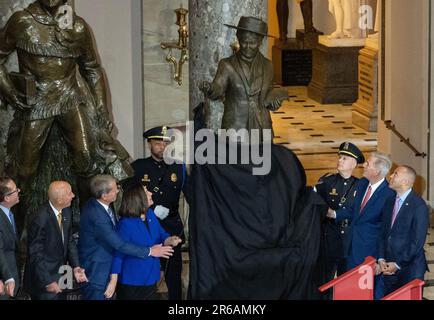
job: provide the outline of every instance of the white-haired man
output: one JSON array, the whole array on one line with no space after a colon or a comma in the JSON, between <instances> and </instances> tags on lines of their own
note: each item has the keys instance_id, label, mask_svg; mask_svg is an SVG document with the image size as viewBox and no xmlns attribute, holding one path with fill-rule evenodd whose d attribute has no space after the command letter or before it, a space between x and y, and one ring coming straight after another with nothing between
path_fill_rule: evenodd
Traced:
<instances>
[{"instance_id":1,"label":"white-haired man","mask_svg":"<svg viewBox=\"0 0 434 320\"><path fill-rule=\"evenodd\" d=\"M392 162L388 156L379 152L374 152L364 164L363 178L358 183L354 202L351 207L345 207L336 211L330 209L328 215L331 218L336 218L337 222L347 219L351 221L351 227L348 245L345 249L347 256L347 271L363 263L365 258L371 256L378 259L380 239L382 231L384 219L387 213L388 205L395 197L396 192L389 188L388 183L385 178L392 166ZM379 299L382 295L381 284L376 284L375 297Z\"/></svg>"}]
</instances>

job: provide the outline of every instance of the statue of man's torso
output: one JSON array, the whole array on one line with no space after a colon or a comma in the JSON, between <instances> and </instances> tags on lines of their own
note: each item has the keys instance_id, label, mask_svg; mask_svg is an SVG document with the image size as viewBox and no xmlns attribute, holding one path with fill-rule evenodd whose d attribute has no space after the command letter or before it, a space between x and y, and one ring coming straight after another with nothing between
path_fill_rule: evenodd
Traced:
<instances>
[{"instance_id":1,"label":"statue of man's torso","mask_svg":"<svg viewBox=\"0 0 434 320\"><path fill-rule=\"evenodd\" d=\"M89 36L86 24L81 18L75 16L72 30L63 30L59 27L58 22L41 8L37 1L25 9L13 15L7 25L6 36L6 45L9 50L17 50L20 73L33 76L35 80L37 93L36 102L31 111L23 116L29 120L36 120L48 118L66 112L81 103L85 103L86 99L78 84L76 76L76 67L79 59L85 59L86 49L89 40Z\"/></svg>"}]
</instances>

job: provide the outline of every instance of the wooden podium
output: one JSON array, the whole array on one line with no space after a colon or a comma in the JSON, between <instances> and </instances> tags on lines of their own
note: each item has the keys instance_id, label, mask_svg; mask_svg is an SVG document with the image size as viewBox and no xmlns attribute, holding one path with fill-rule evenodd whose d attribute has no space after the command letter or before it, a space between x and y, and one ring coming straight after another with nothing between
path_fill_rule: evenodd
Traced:
<instances>
[{"instance_id":1,"label":"wooden podium","mask_svg":"<svg viewBox=\"0 0 434 320\"><path fill-rule=\"evenodd\" d=\"M372 257L367 257L364 262L364 263L324 285L319 288L320 292L324 292L333 287L333 300L373 300L374 296L374 280L376 259Z\"/></svg>"},{"instance_id":2,"label":"wooden podium","mask_svg":"<svg viewBox=\"0 0 434 320\"><path fill-rule=\"evenodd\" d=\"M385 297L381 300L422 300L422 289L425 282L418 279L416 279L399 289Z\"/></svg>"}]
</instances>

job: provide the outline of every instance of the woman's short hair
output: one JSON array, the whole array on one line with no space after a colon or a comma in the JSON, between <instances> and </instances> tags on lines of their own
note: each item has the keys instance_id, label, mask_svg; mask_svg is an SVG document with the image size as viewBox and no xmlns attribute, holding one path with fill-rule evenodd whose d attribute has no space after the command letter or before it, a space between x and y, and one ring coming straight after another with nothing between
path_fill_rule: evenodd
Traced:
<instances>
[{"instance_id":1,"label":"woman's short hair","mask_svg":"<svg viewBox=\"0 0 434 320\"><path fill-rule=\"evenodd\" d=\"M121 216L126 217L139 217L147 211L149 207L146 194L142 185L140 184L127 189L123 195L119 212Z\"/></svg>"}]
</instances>

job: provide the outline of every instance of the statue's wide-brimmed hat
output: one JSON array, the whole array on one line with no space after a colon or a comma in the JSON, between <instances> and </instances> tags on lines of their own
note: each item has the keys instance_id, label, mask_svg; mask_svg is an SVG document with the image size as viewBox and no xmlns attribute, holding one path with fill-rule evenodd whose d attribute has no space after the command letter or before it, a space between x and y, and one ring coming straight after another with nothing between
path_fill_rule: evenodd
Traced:
<instances>
[{"instance_id":1,"label":"statue's wide-brimmed hat","mask_svg":"<svg viewBox=\"0 0 434 320\"><path fill-rule=\"evenodd\" d=\"M268 28L267 23L262 20L259 18L242 16L239 21L237 26L226 24L224 25L231 28L239 29L237 30L243 30L255 33L264 36L271 37L275 37L268 34Z\"/></svg>"}]
</instances>

